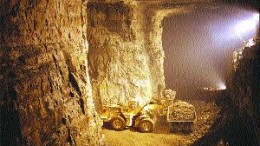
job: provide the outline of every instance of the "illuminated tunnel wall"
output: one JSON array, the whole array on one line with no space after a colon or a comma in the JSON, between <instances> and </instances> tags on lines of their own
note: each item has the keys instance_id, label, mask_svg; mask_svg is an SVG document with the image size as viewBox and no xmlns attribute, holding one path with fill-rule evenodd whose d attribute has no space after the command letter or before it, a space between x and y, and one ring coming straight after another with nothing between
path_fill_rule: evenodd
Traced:
<instances>
[{"instance_id":1,"label":"illuminated tunnel wall","mask_svg":"<svg viewBox=\"0 0 260 146\"><path fill-rule=\"evenodd\" d=\"M166 86L177 91L177 96L180 98L197 98L199 92L205 87L212 87L219 88L220 86L225 84L229 72L232 68L232 52L242 47L244 41L246 41L254 36L256 32L256 12L254 12L233 6L226 6L221 8L203 9L198 9L190 13L171 16L164 19L162 23L163 29L163 34L162 38L163 42L163 47L165 51L165 62L164 62Z\"/></svg>"}]
</instances>

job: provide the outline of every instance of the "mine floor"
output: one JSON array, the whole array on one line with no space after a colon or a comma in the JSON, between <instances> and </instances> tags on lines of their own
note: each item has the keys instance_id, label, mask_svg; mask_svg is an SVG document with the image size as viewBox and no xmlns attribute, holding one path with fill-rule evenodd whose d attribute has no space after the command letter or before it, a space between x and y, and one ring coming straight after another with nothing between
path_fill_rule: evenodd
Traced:
<instances>
[{"instance_id":1,"label":"mine floor","mask_svg":"<svg viewBox=\"0 0 260 146\"><path fill-rule=\"evenodd\" d=\"M190 133L191 134L175 133L170 133L169 130L168 123L161 123L156 125L155 132L153 133L141 133L133 129L128 129L121 131L117 131L111 130L104 128L102 130L103 133L105 138L105 143L109 146L165 146L180 146L191 145L194 141L198 139L206 133L207 133L209 129L213 123L219 111L219 108L213 103L215 102L208 102L196 100L197 101L193 100L194 101L187 101L195 105L197 114L197 121L196 126L194 132Z\"/></svg>"}]
</instances>

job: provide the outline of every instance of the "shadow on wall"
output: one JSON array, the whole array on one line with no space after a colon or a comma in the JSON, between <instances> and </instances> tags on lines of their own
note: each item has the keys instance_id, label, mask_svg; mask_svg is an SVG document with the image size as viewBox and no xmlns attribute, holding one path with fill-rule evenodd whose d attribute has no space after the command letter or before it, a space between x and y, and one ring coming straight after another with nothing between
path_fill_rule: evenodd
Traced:
<instances>
[{"instance_id":1,"label":"shadow on wall","mask_svg":"<svg viewBox=\"0 0 260 146\"><path fill-rule=\"evenodd\" d=\"M0 145L3 146L9 146L13 145L14 146L18 144L21 139L20 123L19 116L18 112L15 110L13 102L8 104L0 105L0 128L1 126L0 133Z\"/></svg>"}]
</instances>

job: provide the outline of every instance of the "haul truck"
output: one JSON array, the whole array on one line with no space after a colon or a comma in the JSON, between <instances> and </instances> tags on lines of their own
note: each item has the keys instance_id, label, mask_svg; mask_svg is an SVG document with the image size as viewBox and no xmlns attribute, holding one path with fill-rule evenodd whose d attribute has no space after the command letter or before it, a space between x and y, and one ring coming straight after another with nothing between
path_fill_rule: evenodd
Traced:
<instances>
[{"instance_id":1,"label":"haul truck","mask_svg":"<svg viewBox=\"0 0 260 146\"><path fill-rule=\"evenodd\" d=\"M178 100L175 100L175 91L170 92L165 90L163 98L158 99L154 99L149 103L139 108L137 101L131 101L128 106L116 105L104 105L103 110L100 116L104 123L108 123L111 128L119 131L124 129L128 127L133 127L137 128L141 132L148 133L154 131L155 123L158 116L162 117L166 117L169 124L170 132L192 132L194 126L196 121L196 114L194 106L186 102Z\"/></svg>"},{"instance_id":2,"label":"haul truck","mask_svg":"<svg viewBox=\"0 0 260 146\"><path fill-rule=\"evenodd\" d=\"M192 105L186 102L178 100L179 101L175 101L172 105L168 106L167 115L167 122L169 123L170 131L173 132L178 132L189 133L193 131L197 119L196 116L195 107Z\"/></svg>"}]
</instances>

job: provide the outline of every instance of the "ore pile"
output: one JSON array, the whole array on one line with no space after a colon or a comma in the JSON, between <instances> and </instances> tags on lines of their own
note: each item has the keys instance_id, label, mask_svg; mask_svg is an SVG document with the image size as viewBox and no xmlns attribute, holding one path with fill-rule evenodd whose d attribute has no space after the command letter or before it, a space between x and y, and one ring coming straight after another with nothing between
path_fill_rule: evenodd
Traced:
<instances>
[{"instance_id":1,"label":"ore pile","mask_svg":"<svg viewBox=\"0 0 260 146\"><path fill-rule=\"evenodd\" d=\"M169 120L172 121L194 121L196 117L195 116L195 107L192 105L188 103L183 101L178 100L174 102L173 105L169 106Z\"/></svg>"}]
</instances>

